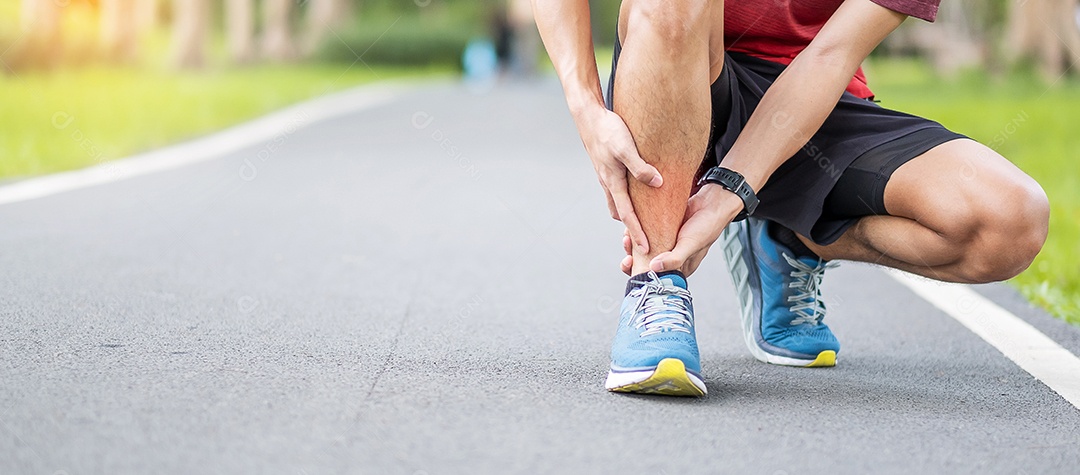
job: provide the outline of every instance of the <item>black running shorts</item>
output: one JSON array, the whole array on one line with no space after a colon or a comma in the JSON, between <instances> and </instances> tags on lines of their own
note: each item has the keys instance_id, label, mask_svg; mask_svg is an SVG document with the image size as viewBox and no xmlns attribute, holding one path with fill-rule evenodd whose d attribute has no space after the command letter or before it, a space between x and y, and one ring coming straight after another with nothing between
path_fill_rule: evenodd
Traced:
<instances>
[{"instance_id":1,"label":"black running shorts","mask_svg":"<svg viewBox=\"0 0 1080 475\"><path fill-rule=\"evenodd\" d=\"M937 122L884 108L873 102L845 92L835 108L818 131L802 149L780 166L758 193L761 202L754 216L776 222L822 245L831 244L862 216L888 214L883 205L884 188L892 172L908 161L945 142L966 137L950 131ZM713 105L713 125L708 152L703 162L702 170L719 163L733 145L766 91L784 69L784 65L737 53L727 53L721 75L711 86ZM606 95L607 107L612 108L611 92L621 48L616 41L612 71Z\"/></svg>"}]
</instances>

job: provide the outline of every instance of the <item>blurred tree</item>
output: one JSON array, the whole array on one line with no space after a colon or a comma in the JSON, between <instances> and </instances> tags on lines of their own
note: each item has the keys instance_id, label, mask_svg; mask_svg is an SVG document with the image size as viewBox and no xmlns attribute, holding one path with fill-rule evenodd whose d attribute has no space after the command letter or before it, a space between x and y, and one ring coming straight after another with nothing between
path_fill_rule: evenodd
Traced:
<instances>
[{"instance_id":1,"label":"blurred tree","mask_svg":"<svg viewBox=\"0 0 1080 475\"><path fill-rule=\"evenodd\" d=\"M1011 47L1009 54L1014 61L1022 57L1030 57L1036 60L1039 70L1047 80L1056 81L1066 72L1069 65L1080 61L1080 29L1077 24L1077 12L1078 0L1015 0L1010 3L1008 33L1007 38Z\"/></svg>"},{"instance_id":2,"label":"blurred tree","mask_svg":"<svg viewBox=\"0 0 1080 475\"><path fill-rule=\"evenodd\" d=\"M536 73L538 65L538 56L542 46L529 0L509 0L508 20L514 32L512 40L512 49L510 69L511 73L520 76L530 76Z\"/></svg>"},{"instance_id":3,"label":"blurred tree","mask_svg":"<svg viewBox=\"0 0 1080 475\"><path fill-rule=\"evenodd\" d=\"M134 16L135 15L136 28L139 34L143 34L153 30L158 27L160 16L160 4L159 0L136 0Z\"/></svg>"},{"instance_id":4,"label":"blurred tree","mask_svg":"<svg viewBox=\"0 0 1080 475\"><path fill-rule=\"evenodd\" d=\"M60 22L60 3L53 0L21 0L21 23L23 34L23 42L20 46L19 62L33 61L49 67L59 60L62 49L62 39L59 26Z\"/></svg>"},{"instance_id":5,"label":"blurred tree","mask_svg":"<svg viewBox=\"0 0 1080 475\"><path fill-rule=\"evenodd\" d=\"M263 54L266 58L276 61L288 61L296 58L297 52L293 41L292 26L292 17L294 0L265 0L263 4L264 21L263 25L264 29L261 46Z\"/></svg>"},{"instance_id":6,"label":"blurred tree","mask_svg":"<svg viewBox=\"0 0 1080 475\"><path fill-rule=\"evenodd\" d=\"M352 18L350 1L345 0L309 0L308 6L305 35L302 48L305 56L312 56L329 36L336 35L335 29L343 25Z\"/></svg>"},{"instance_id":7,"label":"blurred tree","mask_svg":"<svg viewBox=\"0 0 1080 475\"><path fill-rule=\"evenodd\" d=\"M136 0L101 0L100 23L100 33L105 57L112 60L126 62L134 60L137 55L137 33L135 21Z\"/></svg>"},{"instance_id":8,"label":"blurred tree","mask_svg":"<svg viewBox=\"0 0 1080 475\"><path fill-rule=\"evenodd\" d=\"M947 75L968 67L988 67L994 70L1001 70L1003 64L1014 63L1022 59L1033 59L1042 75L1050 81L1055 81L1068 70L1070 64L1080 62L1080 28L1077 24L1077 9L1080 0L950 0L941 3L937 24L930 25L924 22L907 22L893 35L885 40L883 51L894 54L923 54L929 57L938 71Z\"/></svg>"},{"instance_id":9,"label":"blurred tree","mask_svg":"<svg viewBox=\"0 0 1080 475\"><path fill-rule=\"evenodd\" d=\"M255 58L255 7L254 0L225 0L225 25L229 54L234 63L242 64L252 62Z\"/></svg>"},{"instance_id":10,"label":"blurred tree","mask_svg":"<svg viewBox=\"0 0 1080 475\"><path fill-rule=\"evenodd\" d=\"M591 15L591 23L595 45L612 46L616 37L616 25L621 4L621 0L589 0Z\"/></svg>"},{"instance_id":11,"label":"blurred tree","mask_svg":"<svg viewBox=\"0 0 1080 475\"><path fill-rule=\"evenodd\" d=\"M938 20L935 25L923 23L918 24L925 30L923 39L928 42L924 45L929 52L935 68L938 72L947 75L953 75L963 69L982 66L985 62L989 50L985 39L973 13L975 7L970 0L966 2L953 0L943 2L940 6Z\"/></svg>"},{"instance_id":12,"label":"blurred tree","mask_svg":"<svg viewBox=\"0 0 1080 475\"><path fill-rule=\"evenodd\" d=\"M952 75L965 68L976 67L985 64L991 51L987 46L986 33L976 12L978 6L975 2L982 2L986 0L951 0L943 2L940 6L936 22L932 24L920 21L907 21L893 34L886 38L883 44L883 51L888 54L898 55L913 54L925 56L939 73L946 75Z\"/></svg>"},{"instance_id":13,"label":"blurred tree","mask_svg":"<svg viewBox=\"0 0 1080 475\"><path fill-rule=\"evenodd\" d=\"M183 68L192 68L204 66L206 60L205 55L210 17L209 13L209 0L173 0L173 59L175 66Z\"/></svg>"}]
</instances>

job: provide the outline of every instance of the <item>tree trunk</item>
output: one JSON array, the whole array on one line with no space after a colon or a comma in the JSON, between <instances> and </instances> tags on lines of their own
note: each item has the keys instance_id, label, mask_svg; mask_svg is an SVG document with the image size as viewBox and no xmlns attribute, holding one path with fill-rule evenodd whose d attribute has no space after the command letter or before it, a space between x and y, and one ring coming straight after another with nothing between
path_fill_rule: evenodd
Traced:
<instances>
[{"instance_id":1,"label":"tree trunk","mask_svg":"<svg viewBox=\"0 0 1080 475\"><path fill-rule=\"evenodd\" d=\"M128 62L134 60L137 54L137 38L135 20L135 0L101 0L101 38L106 58L121 62Z\"/></svg>"},{"instance_id":2,"label":"tree trunk","mask_svg":"<svg viewBox=\"0 0 1080 475\"><path fill-rule=\"evenodd\" d=\"M346 24L351 18L350 4L344 0L310 0L308 9L303 50L304 56L310 56L315 53L325 40L335 35L335 29Z\"/></svg>"},{"instance_id":3,"label":"tree trunk","mask_svg":"<svg viewBox=\"0 0 1080 475\"><path fill-rule=\"evenodd\" d=\"M151 31L158 27L159 23L159 0L135 0L136 4L134 13L137 32L141 34Z\"/></svg>"},{"instance_id":4,"label":"tree trunk","mask_svg":"<svg viewBox=\"0 0 1080 475\"><path fill-rule=\"evenodd\" d=\"M1080 61L1080 28L1078 28L1076 16L1077 0L1030 0L1012 2L1009 14L1008 23L1009 57L1014 62L1023 57L1030 57L1036 61L1039 71L1047 81L1056 82L1067 70L1068 65Z\"/></svg>"},{"instance_id":5,"label":"tree trunk","mask_svg":"<svg viewBox=\"0 0 1080 475\"><path fill-rule=\"evenodd\" d=\"M173 0L174 11L173 48L174 65L181 68L195 68L203 66L206 61L206 48L209 18L209 0Z\"/></svg>"},{"instance_id":6,"label":"tree trunk","mask_svg":"<svg viewBox=\"0 0 1080 475\"><path fill-rule=\"evenodd\" d=\"M1038 30L1037 1L1010 1L1007 20L1006 35L1008 45L1007 52L1010 62L1014 62L1035 49L1036 35Z\"/></svg>"},{"instance_id":7,"label":"tree trunk","mask_svg":"<svg viewBox=\"0 0 1080 475\"><path fill-rule=\"evenodd\" d=\"M952 0L942 3L936 24L919 24L927 31L927 46L936 70L941 74L948 76L954 75L962 69L983 66L987 51L968 9L978 6L966 2Z\"/></svg>"},{"instance_id":8,"label":"tree trunk","mask_svg":"<svg viewBox=\"0 0 1080 475\"><path fill-rule=\"evenodd\" d=\"M508 14L509 21L514 32L512 42L511 60L510 69L511 73L517 76L531 76L536 74L538 63L538 57L542 44L537 29L530 0L509 0L510 4Z\"/></svg>"},{"instance_id":9,"label":"tree trunk","mask_svg":"<svg viewBox=\"0 0 1080 475\"><path fill-rule=\"evenodd\" d=\"M1030 2L1038 4L1039 9L1040 27L1036 55L1039 62L1039 68L1045 79L1049 81L1056 81L1064 71L1064 67L1062 63L1063 51L1062 44L1057 34L1059 23L1054 17L1058 6L1059 0L1044 0Z\"/></svg>"},{"instance_id":10,"label":"tree trunk","mask_svg":"<svg viewBox=\"0 0 1080 475\"><path fill-rule=\"evenodd\" d=\"M1080 4L1080 0L1056 0L1054 4L1056 8L1052 17L1056 22L1059 29L1056 33L1063 46L1061 62L1066 69L1071 63L1080 66L1080 34L1080 28L1077 8Z\"/></svg>"},{"instance_id":11,"label":"tree trunk","mask_svg":"<svg viewBox=\"0 0 1080 475\"><path fill-rule=\"evenodd\" d=\"M34 37L55 38L59 32L59 3L51 0L22 0L21 5L21 23L23 32L30 36Z\"/></svg>"},{"instance_id":12,"label":"tree trunk","mask_svg":"<svg viewBox=\"0 0 1080 475\"><path fill-rule=\"evenodd\" d=\"M262 39L262 51L264 56L274 61L287 61L296 58L296 49L294 45L291 30L291 19L293 8L293 0L265 0L263 5L264 15L264 33Z\"/></svg>"},{"instance_id":13,"label":"tree trunk","mask_svg":"<svg viewBox=\"0 0 1080 475\"><path fill-rule=\"evenodd\" d=\"M21 24L24 36L23 42L19 49L18 63L32 62L47 66L52 66L60 59L62 48L62 38L59 26L60 20L60 10L58 2L51 0L22 0L21 7Z\"/></svg>"},{"instance_id":14,"label":"tree trunk","mask_svg":"<svg viewBox=\"0 0 1080 475\"><path fill-rule=\"evenodd\" d=\"M253 0L226 0L225 9L225 25L230 56L235 63L242 64L252 62L255 58L255 6Z\"/></svg>"}]
</instances>

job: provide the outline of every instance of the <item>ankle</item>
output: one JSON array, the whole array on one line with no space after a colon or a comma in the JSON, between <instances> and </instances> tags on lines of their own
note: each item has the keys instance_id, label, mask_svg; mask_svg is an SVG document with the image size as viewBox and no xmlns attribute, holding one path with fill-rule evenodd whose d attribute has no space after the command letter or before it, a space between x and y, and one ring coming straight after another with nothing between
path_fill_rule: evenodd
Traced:
<instances>
[{"instance_id":1,"label":"ankle","mask_svg":"<svg viewBox=\"0 0 1080 475\"><path fill-rule=\"evenodd\" d=\"M678 270L661 272L656 274L659 279L667 278L675 285L684 289L688 289L688 285L686 276ZM652 280L650 276L651 271L644 272L635 274L629 279L624 293L628 295L630 291Z\"/></svg>"}]
</instances>

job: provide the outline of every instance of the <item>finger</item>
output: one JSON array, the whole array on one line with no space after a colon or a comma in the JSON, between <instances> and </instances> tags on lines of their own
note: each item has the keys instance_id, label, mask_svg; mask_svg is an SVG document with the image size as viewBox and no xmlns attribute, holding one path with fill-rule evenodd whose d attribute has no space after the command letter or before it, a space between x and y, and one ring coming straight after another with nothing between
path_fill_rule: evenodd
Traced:
<instances>
[{"instance_id":1,"label":"finger","mask_svg":"<svg viewBox=\"0 0 1080 475\"><path fill-rule=\"evenodd\" d=\"M635 179L652 187L660 187L663 183L663 178L659 171L654 167L650 165L642 159L635 148L632 148L623 154L621 161L628 171Z\"/></svg>"},{"instance_id":2,"label":"finger","mask_svg":"<svg viewBox=\"0 0 1080 475\"><path fill-rule=\"evenodd\" d=\"M607 182L611 184L608 189L612 196L614 202L619 214L619 218L625 226L634 244L637 251L642 254L647 253L649 247L647 238L634 212L632 203L627 192L625 178L623 180L613 179Z\"/></svg>"},{"instance_id":3,"label":"finger","mask_svg":"<svg viewBox=\"0 0 1080 475\"><path fill-rule=\"evenodd\" d=\"M629 231L624 231L624 233L622 241L624 250L627 255L632 255L632 241L629 235Z\"/></svg>"},{"instance_id":4,"label":"finger","mask_svg":"<svg viewBox=\"0 0 1080 475\"><path fill-rule=\"evenodd\" d=\"M614 201L610 192L604 186L604 191L609 211L609 213L614 220L619 220L619 214Z\"/></svg>"},{"instance_id":5,"label":"finger","mask_svg":"<svg viewBox=\"0 0 1080 475\"><path fill-rule=\"evenodd\" d=\"M634 249L640 254L647 254L649 246L647 239L643 230L633 210L633 206L627 193L618 193L612 189L612 196L619 213L620 220L625 225L628 232L634 245Z\"/></svg>"},{"instance_id":6,"label":"finger","mask_svg":"<svg viewBox=\"0 0 1080 475\"><path fill-rule=\"evenodd\" d=\"M633 263L633 257L628 255L621 260L620 267L622 272L630 277Z\"/></svg>"}]
</instances>

